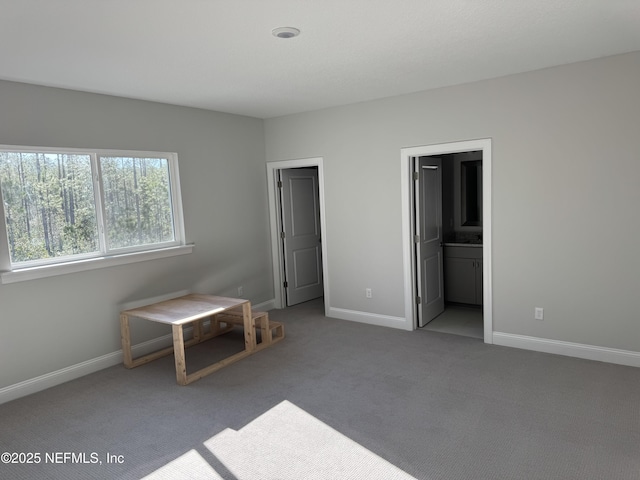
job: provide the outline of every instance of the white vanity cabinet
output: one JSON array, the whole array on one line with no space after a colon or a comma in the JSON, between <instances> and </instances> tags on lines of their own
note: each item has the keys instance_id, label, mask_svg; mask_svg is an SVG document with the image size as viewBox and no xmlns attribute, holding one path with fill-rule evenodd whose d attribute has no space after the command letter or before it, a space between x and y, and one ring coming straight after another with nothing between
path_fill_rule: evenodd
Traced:
<instances>
[{"instance_id":1,"label":"white vanity cabinet","mask_svg":"<svg viewBox=\"0 0 640 480\"><path fill-rule=\"evenodd\" d=\"M449 302L476 305L482 305L482 245L468 244L461 244L449 245L445 244L444 249L444 285L445 301Z\"/></svg>"}]
</instances>

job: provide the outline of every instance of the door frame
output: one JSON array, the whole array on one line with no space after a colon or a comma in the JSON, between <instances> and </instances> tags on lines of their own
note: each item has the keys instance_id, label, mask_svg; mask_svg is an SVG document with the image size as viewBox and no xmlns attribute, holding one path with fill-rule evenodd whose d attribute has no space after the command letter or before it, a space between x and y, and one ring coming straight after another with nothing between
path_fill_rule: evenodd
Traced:
<instances>
[{"instance_id":1,"label":"door frame","mask_svg":"<svg viewBox=\"0 0 640 480\"><path fill-rule=\"evenodd\" d=\"M492 189L491 185L492 171L492 142L490 138L411 147L401 149L401 178L402 212L403 264L405 301L405 317L410 330L417 329L417 310L415 301L416 289L416 271L414 259L414 254L413 195L414 197L412 159L421 156L433 156L478 150L482 150L483 170L482 174L483 190L483 318L484 343L493 344L492 266Z\"/></svg>"},{"instance_id":2,"label":"door frame","mask_svg":"<svg viewBox=\"0 0 640 480\"><path fill-rule=\"evenodd\" d=\"M321 243L323 278L323 288L325 313L329 311L330 306L329 295L327 251L328 238L327 237L325 217L324 171L323 157L267 162L267 176L268 198L271 238L272 262L274 289L274 308L286 308L285 293L283 284L284 272L284 259L281 244L280 234L282 227L280 213L280 204L277 193L278 174L280 170L307 167L317 167L318 173L319 202L320 212Z\"/></svg>"}]
</instances>

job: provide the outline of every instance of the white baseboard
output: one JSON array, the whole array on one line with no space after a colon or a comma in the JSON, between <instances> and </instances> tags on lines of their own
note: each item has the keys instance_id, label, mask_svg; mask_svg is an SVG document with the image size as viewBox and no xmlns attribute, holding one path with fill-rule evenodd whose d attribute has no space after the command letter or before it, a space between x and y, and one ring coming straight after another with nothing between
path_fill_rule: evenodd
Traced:
<instances>
[{"instance_id":1,"label":"white baseboard","mask_svg":"<svg viewBox=\"0 0 640 480\"><path fill-rule=\"evenodd\" d=\"M269 311L275 309L275 299L270 300L259 304L252 304L252 310L257 311Z\"/></svg>"},{"instance_id":2,"label":"white baseboard","mask_svg":"<svg viewBox=\"0 0 640 480\"><path fill-rule=\"evenodd\" d=\"M329 307L326 313L328 317L380 326L406 330L409 330L413 328L407 327L407 320L403 317L396 317L376 314L365 312Z\"/></svg>"},{"instance_id":3,"label":"white baseboard","mask_svg":"<svg viewBox=\"0 0 640 480\"><path fill-rule=\"evenodd\" d=\"M0 404L8 402L67 382L112 366L123 363L122 349L102 356L49 373L12 385L0 389ZM131 347L135 358L171 345L173 335L169 334Z\"/></svg>"},{"instance_id":4,"label":"white baseboard","mask_svg":"<svg viewBox=\"0 0 640 480\"><path fill-rule=\"evenodd\" d=\"M192 292L189 290L181 290L157 296L144 299L141 299L124 303L118 305L118 311L121 311L133 309L176 298L190 294Z\"/></svg>"},{"instance_id":5,"label":"white baseboard","mask_svg":"<svg viewBox=\"0 0 640 480\"><path fill-rule=\"evenodd\" d=\"M6 387L0 389L0 404L4 403L50 388L115 365L122 364L123 360L122 349L114 352L92 359ZM133 357L139 357L172 345L172 333L132 346ZM130 302L123 306L122 310L130 309L187 294L188 290L134 302ZM253 310L266 311L273 309L275 304L275 299L251 306ZM184 329L185 338L190 338L192 330L191 326ZM207 320L203 325L207 326Z\"/></svg>"},{"instance_id":6,"label":"white baseboard","mask_svg":"<svg viewBox=\"0 0 640 480\"><path fill-rule=\"evenodd\" d=\"M498 332L493 332L493 344L498 345L574 357L628 366L640 367L640 352L631 351L574 343Z\"/></svg>"}]
</instances>

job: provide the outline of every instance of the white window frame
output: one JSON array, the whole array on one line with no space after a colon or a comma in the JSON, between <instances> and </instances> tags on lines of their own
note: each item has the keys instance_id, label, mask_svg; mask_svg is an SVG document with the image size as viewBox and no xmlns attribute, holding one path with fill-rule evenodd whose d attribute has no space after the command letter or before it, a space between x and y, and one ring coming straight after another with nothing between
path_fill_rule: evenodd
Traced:
<instances>
[{"instance_id":1,"label":"white window frame","mask_svg":"<svg viewBox=\"0 0 640 480\"><path fill-rule=\"evenodd\" d=\"M64 153L90 156L94 193L94 204L98 229L98 252L24 262L12 263L10 257L4 203L0 201L0 281L4 284L125 264L191 253L195 245L186 244L184 222L177 153L171 152L138 151L130 150L59 148L35 147L7 145L0 145L0 150L5 151L31 153ZM104 220L104 193L99 162L101 157L163 158L168 160L171 198L174 229L174 240L169 242L108 249L106 227Z\"/></svg>"}]
</instances>

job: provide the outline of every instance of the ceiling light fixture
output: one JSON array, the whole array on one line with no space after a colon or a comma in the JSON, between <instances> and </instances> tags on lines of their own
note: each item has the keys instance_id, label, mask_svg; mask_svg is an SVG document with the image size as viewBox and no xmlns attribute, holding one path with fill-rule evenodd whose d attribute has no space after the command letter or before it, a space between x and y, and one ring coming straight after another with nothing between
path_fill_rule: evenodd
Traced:
<instances>
[{"instance_id":1,"label":"ceiling light fixture","mask_svg":"<svg viewBox=\"0 0 640 480\"><path fill-rule=\"evenodd\" d=\"M292 27L279 27L272 30L272 35L278 38L286 39L295 37L300 34L300 30L296 28Z\"/></svg>"}]
</instances>

